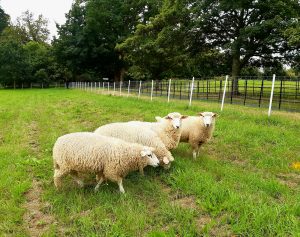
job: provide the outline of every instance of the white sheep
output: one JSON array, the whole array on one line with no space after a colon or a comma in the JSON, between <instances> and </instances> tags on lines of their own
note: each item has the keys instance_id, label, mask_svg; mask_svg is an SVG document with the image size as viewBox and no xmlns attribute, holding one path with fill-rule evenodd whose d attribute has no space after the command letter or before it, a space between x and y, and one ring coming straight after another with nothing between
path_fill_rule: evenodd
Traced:
<instances>
[{"instance_id":1,"label":"white sheep","mask_svg":"<svg viewBox=\"0 0 300 237\"><path fill-rule=\"evenodd\" d=\"M182 120L188 117L177 112L173 112L171 113L170 113L166 116L162 118L157 116L156 118L157 122L150 122L132 121L128 122L128 123L140 125L147 127L156 132L168 150L171 150L177 147L179 143L182 129L181 130Z\"/></svg>"},{"instance_id":2,"label":"white sheep","mask_svg":"<svg viewBox=\"0 0 300 237\"><path fill-rule=\"evenodd\" d=\"M170 162L174 160L173 156L166 148L164 144L156 133L150 129L145 127L141 125L124 122L116 123L107 124L98 128L94 132L101 135L114 137L122 139L128 142L132 142L141 144L147 146L156 148L154 152L160 161L160 165L166 169L170 167ZM140 172L143 176L143 169L140 169Z\"/></svg>"},{"instance_id":3,"label":"white sheep","mask_svg":"<svg viewBox=\"0 0 300 237\"><path fill-rule=\"evenodd\" d=\"M122 179L131 171L138 170L148 165L155 167L159 165L159 161L153 152L155 148L148 147L134 143L129 143L120 139L98 135L94 133L81 132L64 135L58 138L53 149L54 175L54 184L58 189L61 185L61 178L69 173L81 187L84 185L83 181L78 177L78 173L93 173L97 174L97 185L94 190L97 190L102 182L107 179L118 183L120 192L124 194L124 189L122 183Z\"/></svg>"},{"instance_id":4,"label":"white sheep","mask_svg":"<svg viewBox=\"0 0 300 237\"><path fill-rule=\"evenodd\" d=\"M199 154L199 150L202 145L210 140L212 136L215 126L215 119L218 115L216 113L210 112L204 112L197 114L200 116L190 116L182 122L182 131L180 139L180 142L186 142L190 144L193 150L193 157L195 160L198 154Z\"/></svg>"}]
</instances>

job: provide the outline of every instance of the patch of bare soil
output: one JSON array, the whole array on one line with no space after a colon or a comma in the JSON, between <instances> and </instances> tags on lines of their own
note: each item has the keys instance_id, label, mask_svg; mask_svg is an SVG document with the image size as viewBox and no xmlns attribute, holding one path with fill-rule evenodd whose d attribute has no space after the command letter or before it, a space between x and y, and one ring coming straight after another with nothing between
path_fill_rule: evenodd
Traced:
<instances>
[{"instance_id":1,"label":"patch of bare soil","mask_svg":"<svg viewBox=\"0 0 300 237\"><path fill-rule=\"evenodd\" d=\"M191 209L195 210L200 213L198 217L196 218L195 223L200 234L201 232L205 226L211 222L211 217L208 215L203 213L203 212L196 202L196 198L192 195L187 196L179 192L178 191L174 193L170 187L163 183L162 184L162 190L166 193L167 193L170 199L171 204L186 209Z\"/></svg>"},{"instance_id":2,"label":"patch of bare soil","mask_svg":"<svg viewBox=\"0 0 300 237\"><path fill-rule=\"evenodd\" d=\"M196 203L195 197L193 196L189 196L183 195L178 192L176 193L171 195L171 200L172 204L179 206L183 208L188 208L196 210L198 209L198 207Z\"/></svg>"},{"instance_id":3,"label":"patch of bare soil","mask_svg":"<svg viewBox=\"0 0 300 237\"><path fill-rule=\"evenodd\" d=\"M28 143L31 150L36 154L38 154L40 149L40 145L38 141L38 135L39 131L38 129L38 125L36 121L34 121L27 127L29 128L28 139L29 140Z\"/></svg>"},{"instance_id":4,"label":"patch of bare soil","mask_svg":"<svg viewBox=\"0 0 300 237\"><path fill-rule=\"evenodd\" d=\"M285 185L286 185L291 188L295 188L300 186L300 174L293 173L289 173L285 174L283 173L281 173L276 175L279 182Z\"/></svg>"},{"instance_id":5,"label":"patch of bare soil","mask_svg":"<svg viewBox=\"0 0 300 237\"><path fill-rule=\"evenodd\" d=\"M23 221L25 224L25 228L30 236L33 237L38 237L40 236L48 230L51 225L52 224L56 223L55 218L51 215L48 213L43 212L43 210L48 210L50 205L47 203L42 203L40 199L40 194L41 196L42 191L40 183L34 179L33 181L32 188L25 194L26 200L26 201L23 207L27 209L23 217Z\"/></svg>"},{"instance_id":6,"label":"patch of bare soil","mask_svg":"<svg viewBox=\"0 0 300 237\"><path fill-rule=\"evenodd\" d=\"M233 235L230 229L230 226L227 224L223 225L218 225L211 229L209 233L211 235L209 236L220 237L232 237L236 235Z\"/></svg>"}]
</instances>

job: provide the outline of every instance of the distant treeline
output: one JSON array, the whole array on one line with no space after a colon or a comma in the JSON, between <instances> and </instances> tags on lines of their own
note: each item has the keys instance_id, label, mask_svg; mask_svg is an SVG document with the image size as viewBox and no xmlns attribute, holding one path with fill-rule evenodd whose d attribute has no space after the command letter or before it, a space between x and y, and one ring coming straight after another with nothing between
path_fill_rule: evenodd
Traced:
<instances>
[{"instance_id":1,"label":"distant treeline","mask_svg":"<svg viewBox=\"0 0 300 237\"><path fill-rule=\"evenodd\" d=\"M41 15L36 17L29 11L24 12L15 22L11 22L10 17L0 5L0 84L10 86L25 83L42 82L46 84L55 81L96 81L105 77L117 81L128 79L144 80L149 79L159 80L171 77L216 76L228 74L234 77L251 75L255 76L275 74L285 76L292 76L299 75L300 69L300 2L296 0L258 0L254 1L236 0L232 1L224 0L196 0L192 1L176 0L75 0L70 10L66 15L66 23L62 25L57 25L58 36L50 40L47 20Z\"/></svg>"}]
</instances>

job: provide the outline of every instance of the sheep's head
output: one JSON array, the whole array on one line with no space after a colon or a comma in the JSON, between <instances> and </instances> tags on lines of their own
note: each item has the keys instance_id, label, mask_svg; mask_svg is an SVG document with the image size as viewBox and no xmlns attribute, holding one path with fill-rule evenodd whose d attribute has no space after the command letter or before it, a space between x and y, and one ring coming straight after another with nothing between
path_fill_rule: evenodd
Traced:
<instances>
[{"instance_id":1,"label":"sheep's head","mask_svg":"<svg viewBox=\"0 0 300 237\"><path fill-rule=\"evenodd\" d=\"M172 112L174 113L169 113L168 115L164 117L165 120L170 121L173 127L173 128L177 129L181 128L182 120L183 119L187 118L189 116L181 115L181 114L177 112Z\"/></svg>"},{"instance_id":2,"label":"sheep's head","mask_svg":"<svg viewBox=\"0 0 300 237\"><path fill-rule=\"evenodd\" d=\"M215 119L218 115L218 114L211 112L203 112L198 114L201 118L202 116L203 122L205 127L209 127L213 125L215 121Z\"/></svg>"},{"instance_id":3,"label":"sheep's head","mask_svg":"<svg viewBox=\"0 0 300 237\"><path fill-rule=\"evenodd\" d=\"M158 166L160 162L159 161L155 154L153 153L155 149L151 147L144 146L140 154L142 158L143 159L147 159L147 164L151 166L156 167Z\"/></svg>"}]
</instances>

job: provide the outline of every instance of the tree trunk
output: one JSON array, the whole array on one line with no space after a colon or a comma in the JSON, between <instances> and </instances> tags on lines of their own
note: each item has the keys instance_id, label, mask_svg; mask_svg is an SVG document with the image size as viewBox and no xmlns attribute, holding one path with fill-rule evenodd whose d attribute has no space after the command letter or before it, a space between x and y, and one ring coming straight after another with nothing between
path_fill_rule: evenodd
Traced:
<instances>
[{"instance_id":1,"label":"tree trunk","mask_svg":"<svg viewBox=\"0 0 300 237\"><path fill-rule=\"evenodd\" d=\"M232 62L232 70L233 86L233 94L237 95L238 93L239 95L238 82L238 76L240 75L241 67L240 54L239 52L235 52L233 55ZM238 49L237 51L239 51Z\"/></svg>"},{"instance_id":2,"label":"tree trunk","mask_svg":"<svg viewBox=\"0 0 300 237\"><path fill-rule=\"evenodd\" d=\"M125 72L125 68L124 67L120 68L117 72L116 70L114 77L114 81L118 82L122 82L124 78Z\"/></svg>"}]
</instances>

